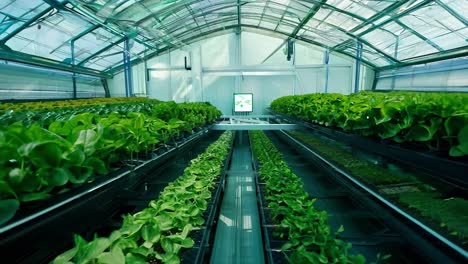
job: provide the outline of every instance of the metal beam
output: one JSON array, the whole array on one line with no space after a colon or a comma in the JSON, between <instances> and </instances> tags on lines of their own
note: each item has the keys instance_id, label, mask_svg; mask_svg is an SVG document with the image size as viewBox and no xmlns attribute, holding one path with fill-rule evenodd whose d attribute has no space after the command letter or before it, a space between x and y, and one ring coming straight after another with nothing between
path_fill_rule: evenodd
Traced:
<instances>
[{"instance_id":1,"label":"metal beam","mask_svg":"<svg viewBox=\"0 0 468 264\"><path fill-rule=\"evenodd\" d=\"M87 10L85 10L73 1L66 1L62 4L64 9L77 15L89 22L89 23L102 26L104 28L115 35L123 37L127 36L126 35L126 33L121 31L121 29L116 29L109 25L104 21L101 21L100 18L91 13ZM156 47L155 46L148 43L144 40L142 40L137 37L136 36L135 41L147 47L152 49L156 49ZM77 10L69 8L65 6L66 2L74 6ZM57 1L55 0L43 0L46 1ZM79 10L80 12L76 11Z\"/></svg>"},{"instance_id":2,"label":"metal beam","mask_svg":"<svg viewBox=\"0 0 468 264\"><path fill-rule=\"evenodd\" d=\"M329 49L325 49L324 52L324 61L323 61L325 69L324 77L325 81L324 86L324 93L326 93L328 92L329 74Z\"/></svg>"},{"instance_id":3,"label":"metal beam","mask_svg":"<svg viewBox=\"0 0 468 264\"><path fill-rule=\"evenodd\" d=\"M295 39L298 33L312 18L318 12L322 6L324 4L328 1L326 0L321 0L320 3L315 4L313 8L310 9L307 15L303 18L290 35L289 38L290 39Z\"/></svg>"},{"instance_id":4,"label":"metal beam","mask_svg":"<svg viewBox=\"0 0 468 264\"><path fill-rule=\"evenodd\" d=\"M459 48L454 49L427 55L420 56L420 57L407 60L401 62L393 65L385 66L376 68L378 71L382 71L392 69L399 68L407 66L422 64L439 61L467 56L468 56L468 47L464 46Z\"/></svg>"},{"instance_id":5,"label":"metal beam","mask_svg":"<svg viewBox=\"0 0 468 264\"><path fill-rule=\"evenodd\" d=\"M124 42L123 63L124 61L124 71L126 96L129 97L133 96L133 88L132 71L130 49L129 39L127 37Z\"/></svg>"},{"instance_id":6,"label":"metal beam","mask_svg":"<svg viewBox=\"0 0 468 264\"><path fill-rule=\"evenodd\" d=\"M74 72L86 75L108 78L112 77L111 73L106 73L95 70L77 66L72 67L72 65L59 62L45 58L28 54L18 52L14 51L6 51L0 49L0 59L31 65L60 70L70 72Z\"/></svg>"},{"instance_id":7,"label":"metal beam","mask_svg":"<svg viewBox=\"0 0 468 264\"><path fill-rule=\"evenodd\" d=\"M387 24L414 11L419 9L432 2L434 1L432 0L425 0L415 5L396 15L395 15L388 19L380 23L373 26L358 34L355 35L359 37L360 37L370 32Z\"/></svg>"},{"instance_id":8,"label":"metal beam","mask_svg":"<svg viewBox=\"0 0 468 264\"><path fill-rule=\"evenodd\" d=\"M407 30L419 38L423 40L430 45L439 51L443 51L445 50L438 45L415 30L409 27L397 19L394 21L403 28Z\"/></svg>"},{"instance_id":9,"label":"metal beam","mask_svg":"<svg viewBox=\"0 0 468 264\"><path fill-rule=\"evenodd\" d=\"M9 40L26 28L29 26L38 19L54 9L52 6L51 6L34 16L30 19L14 30L2 39L0 40L0 44L4 44Z\"/></svg>"},{"instance_id":10,"label":"metal beam","mask_svg":"<svg viewBox=\"0 0 468 264\"><path fill-rule=\"evenodd\" d=\"M102 26L99 25L94 25L90 27L84 31L77 35L72 37L69 41L76 41L85 35L99 28L100 27Z\"/></svg>"},{"instance_id":11,"label":"metal beam","mask_svg":"<svg viewBox=\"0 0 468 264\"><path fill-rule=\"evenodd\" d=\"M87 62L101 53L104 52L109 49L116 45L117 45L125 41L126 37L124 37L108 45L94 53L84 59L77 64L79 66L81 66Z\"/></svg>"},{"instance_id":12,"label":"metal beam","mask_svg":"<svg viewBox=\"0 0 468 264\"><path fill-rule=\"evenodd\" d=\"M453 16L456 18L466 26L468 26L468 22L464 17L447 5L446 4L439 0L435 0L435 2L448 12Z\"/></svg>"},{"instance_id":13,"label":"metal beam","mask_svg":"<svg viewBox=\"0 0 468 264\"><path fill-rule=\"evenodd\" d=\"M231 30L237 28L237 25L232 25L225 27L220 27L191 37L187 43L191 43L204 37L223 31ZM266 32L274 33L280 35L284 35L289 36L284 33L274 31L271 29L250 25L241 25L241 27L246 28L250 28L261 31ZM331 48L324 44L307 38L303 38L299 36L296 39L310 44L324 48ZM166 47L159 50L148 54L144 59L149 59L169 51L174 47ZM123 65L119 65L105 71L109 73L114 74L123 70ZM329 49L332 51L345 55L349 57L355 58L355 55L344 51ZM372 68L378 68L375 64L363 59L362 62ZM131 63L136 64L143 61L143 58L138 58L134 60Z\"/></svg>"},{"instance_id":14,"label":"metal beam","mask_svg":"<svg viewBox=\"0 0 468 264\"><path fill-rule=\"evenodd\" d=\"M241 9L240 0L237 0L237 23L239 32L240 34L241 18Z\"/></svg>"},{"instance_id":15,"label":"metal beam","mask_svg":"<svg viewBox=\"0 0 468 264\"><path fill-rule=\"evenodd\" d=\"M387 15L388 15L398 8L402 6L412 0L400 0L402 1L398 1L392 4L386 8L377 13L373 16L366 20L361 24L357 26L350 30L350 32L355 32L364 27L374 22Z\"/></svg>"},{"instance_id":16,"label":"metal beam","mask_svg":"<svg viewBox=\"0 0 468 264\"><path fill-rule=\"evenodd\" d=\"M71 41L70 45L71 51L71 64L74 69L75 66L75 45L74 41ZM76 78L76 74L74 71L72 75L73 91L73 98L76 99L77 97L77 87Z\"/></svg>"},{"instance_id":17,"label":"metal beam","mask_svg":"<svg viewBox=\"0 0 468 264\"><path fill-rule=\"evenodd\" d=\"M360 71L362 56L362 51L363 47L361 42L357 41L359 42L356 42L356 51L355 70L355 82L354 93L358 93L359 92L360 84Z\"/></svg>"},{"instance_id":18,"label":"metal beam","mask_svg":"<svg viewBox=\"0 0 468 264\"><path fill-rule=\"evenodd\" d=\"M299 128L299 126L295 124L215 124L209 129L214 130L295 130Z\"/></svg>"}]
</instances>

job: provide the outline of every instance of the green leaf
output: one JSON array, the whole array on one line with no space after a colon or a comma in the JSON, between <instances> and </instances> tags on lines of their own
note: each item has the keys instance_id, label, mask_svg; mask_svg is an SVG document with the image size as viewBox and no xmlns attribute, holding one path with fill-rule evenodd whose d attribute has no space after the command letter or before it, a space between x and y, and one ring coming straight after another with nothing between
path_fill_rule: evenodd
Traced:
<instances>
[{"instance_id":1,"label":"green leaf","mask_svg":"<svg viewBox=\"0 0 468 264\"><path fill-rule=\"evenodd\" d=\"M129 253L125 256L125 263L132 264L147 264L146 258L142 256Z\"/></svg>"},{"instance_id":2,"label":"green leaf","mask_svg":"<svg viewBox=\"0 0 468 264\"><path fill-rule=\"evenodd\" d=\"M462 151L466 154L468 154L468 125L465 125L460 131L458 134L459 147L461 151Z\"/></svg>"},{"instance_id":3,"label":"green leaf","mask_svg":"<svg viewBox=\"0 0 468 264\"><path fill-rule=\"evenodd\" d=\"M49 198L53 195L49 195L50 189L46 189L46 190L39 192L29 193L25 193L19 194L19 200L22 202L28 202L40 200L44 200Z\"/></svg>"},{"instance_id":4,"label":"green leaf","mask_svg":"<svg viewBox=\"0 0 468 264\"><path fill-rule=\"evenodd\" d=\"M82 146L83 148L84 153L88 156L92 155L95 151L95 146L98 141L100 137L100 136L97 132L92 129L88 129L84 130L80 130L77 140L75 141L74 146Z\"/></svg>"},{"instance_id":5,"label":"green leaf","mask_svg":"<svg viewBox=\"0 0 468 264\"><path fill-rule=\"evenodd\" d=\"M64 122L62 121L53 121L49 126L48 130L52 132L62 136L66 136L70 134L72 132L69 126L64 126Z\"/></svg>"},{"instance_id":6,"label":"green leaf","mask_svg":"<svg viewBox=\"0 0 468 264\"><path fill-rule=\"evenodd\" d=\"M95 172L98 174L104 175L108 173L108 170L106 164L100 159L96 157L91 157L85 160L84 165L85 166L92 168L94 172Z\"/></svg>"},{"instance_id":7,"label":"green leaf","mask_svg":"<svg viewBox=\"0 0 468 264\"><path fill-rule=\"evenodd\" d=\"M172 225L173 220L172 218L166 215L159 215L155 217L156 222L158 223L161 231L167 231L173 228L173 223Z\"/></svg>"},{"instance_id":8,"label":"green leaf","mask_svg":"<svg viewBox=\"0 0 468 264\"><path fill-rule=\"evenodd\" d=\"M345 230L343 225L340 225L339 229L335 232L337 233L341 233L345 231L343 230Z\"/></svg>"},{"instance_id":9,"label":"green leaf","mask_svg":"<svg viewBox=\"0 0 468 264\"><path fill-rule=\"evenodd\" d=\"M0 225L4 224L5 223L11 219L15 214L18 209L20 204L18 200L12 199L8 199L6 200L0 200Z\"/></svg>"},{"instance_id":10,"label":"green leaf","mask_svg":"<svg viewBox=\"0 0 468 264\"><path fill-rule=\"evenodd\" d=\"M180 258L176 255L178 254L171 253L167 253L169 254L164 254L163 257L162 261L166 264L180 264Z\"/></svg>"},{"instance_id":11,"label":"green leaf","mask_svg":"<svg viewBox=\"0 0 468 264\"><path fill-rule=\"evenodd\" d=\"M148 242L154 243L158 242L161 236L160 234L160 230L158 225L150 224L146 224L141 228L141 232L142 238L146 241L150 241Z\"/></svg>"},{"instance_id":12,"label":"green leaf","mask_svg":"<svg viewBox=\"0 0 468 264\"><path fill-rule=\"evenodd\" d=\"M71 249L67 251L66 251L58 256L53 260L51 264L65 264L72 263L71 261L74 257L78 251L78 249L79 248L75 247Z\"/></svg>"},{"instance_id":13,"label":"green leaf","mask_svg":"<svg viewBox=\"0 0 468 264\"><path fill-rule=\"evenodd\" d=\"M106 252L101 254L98 259L101 263L106 264L125 264L126 259L122 251L119 247L115 247L110 251L112 252Z\"/></svg>"},{"instance_id":14,"label":"green leaf","mask_svg":"<svg viewBox=\"0 0 468 264\"><path fill-rule=\"evenodd\" d=\"M71 183L78 184L86 182L92 175L93 169L89 167L81 166L71 166L69 169L71 173L69 176L69 179Z\"/></svg>"},{"instance_id":15,"label":"green leaf","mask_svg":"<svg viewBox=\"0 0 468 264\"><path fill-rule=\"evenodd\" d=\"M181 246L184 248L192 248L194 245L194 240L190 238L186 238L181 241Z\"/></svg>"},{"instance_id":16,"label":"green leaf","mask_svg":"<svg viewBox=\"0 0 468 264\"><path fill-rule=\"evenodd\" d=\"M55 167L59 166L61 160L62 152L60 146L56 142L52 142L48 141L49 142L34 142L25 144L21 146L18 150L18 152L21 156L29 158L33 164L39 167Z\"/></svg>"},{"instance_id":17,"label":"green leaf","mask_svg":"<svg viewBox=\"0 0 468 264\"><path fill-rule=\"evenodd\" d=\"M71 175L70 171L67 170L69 169L59 168L42 168L37 171L37 175L42 178L47 182L47 186L61 186L65 185L68 181Z\"/></svg>"},{"instance_id":18,"label":"green leaf","mask_svg":"<svg viewBox=\"0 0 468 264\"><path fill-rule=\"evenodd\" d=\"M21 168L14 168L8 173L10 183L14 185L20 185L24 178L26 174L26 172L25 171L20 169Z\"/></svg>"},{"instance_id":19,"label":"green leaf","mask_svg":"<svg viewBox=\"0 0 468 264\"><path fill-rule=\"evenodd\" d=\"M73 165L79 166L82 165L85 160L85 154L82 149L78 148L74 148L74 149L67 152L63 153L62 158L66 160L69 163Z\"/></svg>"},{"instance_id":20,"label":"green leaf","mask_svg":"<svg viewBox=\"0 0 468 264\"><path fill-rule=\"evenodd\" d=\"M10 194L14 197L17 198L17 196L15 192L12 188L6 181L0 180L0 192L2 195L3 196L8 196L5 194Z\"/></svg>"},{"instance_id":21,"label":"green leaf","mask_svg":"<svg viewBox=\"0 0 468 264\"><path fill-rule=\"evenodd\" d=\"M154 254L154 250L152 248L148 248L143 246L143 247L134 248L129 250L129 253L131 253L135 255L141 255L147 257L151 254Z\"/></svg>"},{"instance_id":22,"label":"green leaf","mask_svg":"<svg viewBox=\"0 0 468 264\"><path fill-rule=\"evenodd\" d=\"M87 263L92 260L99 257L105 250L109 248L110 244L110 243L109 239L105 238L95 238L94 240L83 246L82 246L81 250L78 251L76 257L76 263L78 264L82 264Z\"/></svg>"}]
</instances>

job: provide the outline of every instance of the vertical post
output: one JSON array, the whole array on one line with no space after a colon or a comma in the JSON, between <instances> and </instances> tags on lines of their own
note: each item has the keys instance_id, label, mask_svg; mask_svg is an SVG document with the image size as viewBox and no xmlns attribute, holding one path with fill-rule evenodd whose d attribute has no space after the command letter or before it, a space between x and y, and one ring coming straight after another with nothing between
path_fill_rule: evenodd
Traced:
<instances>
[{"instance_id":1,"label":"vertical post","mask_svg":"<svg viewBox=\"0 0 468 264\"><path fill-rule=\"evenodd\" d=\"M396 58L396 60L398 55L399 41L399 36L396 36L396 39L394 53L394 58ZM393 69L392 71L392 75L391 90L394 90L395 88L396 76L395 78L396 69Z\"/></svg>"},{"instance_id":2,"label":"vertical post","mask_svg":"<svg viewBox=\"0 0 468 264\"><path fill-rule=\"evenodd\" d=\"M124 73L125 90L125 97L129 97L128 88L128 79L127 66L128 68L127 61L127 57L125 53L125 47L124 50L122 54L123 56Z\"/></svg>"},{"instance_id":3,"label":"vertical post","mask_svg":"<svg viewBox=\"0 0 468 264\"><path fill-rule=\"evenodd\" d=\"M201 101L203 102L205 101L204 94L204 89L203 80L204 76L203 67L203 56L201 46L198 47L199 54L199 58L200 76L200 81L201 97Z\"/></svg>"},{"instance_id":4,"label":"vertical post","mask_svg":"<svg viewBox=\"0 0 468 264\"><path fill-rule=\"evenodd\" d=\"M362 55L362 43L359 41L357 41L356 44L356 54L355 73L355 83L354 92L357 93L359 92L360 84L360 70Z\"/></svg>"},{"instance_id":5,"label":"vertical post","mask_svg":"<svg viewBox=\"0 0 468 264\"><path fill-rule=\"evenodd\" d=\"M149 75L147 59L147 48L145 45L144 58L144 65L145 83L145 95L147 98L149 94L148 93Z\"/></svg>"},{"instance_id":6,"label":"vertical post","mask_svg":"<svg viewBox=\"0 0 468 264\"><path fill-rule=\"evenodd\" d=\"M130 53L130 49L129 38L126 38L124 42L124 50L123 54L124 58L124 71L125 83L126 97L133 96L133 90L132 71Z\"/></svg>"},{"instance_id":7,"label":"vertical post","mask_svg":"<svg viewBox=\"0 0 468 264\"><path fill-rule=\"evenodd\" d=\"M73 99L76 99L77 97L77 90L76 75L74 67L75 67L75 51L74 46L75 44L73 39L71 42L71 62L73 69L72 77L73 89Z\"/></svg>"},{"instance_id":8,"label":"vertical post","mask_svg":"<svg viewBox=\"0 0 468 264\"><path fill-rule=\"evenodd\" d=\"M325 78L324 88L324 92L326 93L328 92L329 74L329 51L327 48L324 52L324 60L325 74L324 78Z\"/></svg>"}]
</instances>

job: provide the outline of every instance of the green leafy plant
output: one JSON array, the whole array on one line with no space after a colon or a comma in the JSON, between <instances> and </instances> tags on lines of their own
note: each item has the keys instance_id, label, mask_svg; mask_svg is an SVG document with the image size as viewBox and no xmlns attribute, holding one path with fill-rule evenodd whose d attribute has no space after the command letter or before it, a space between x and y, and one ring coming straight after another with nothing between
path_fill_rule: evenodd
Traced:
<instances>
[{"instance_id":1,"label":"green leafy plant","mask_svg":"<svg viewBox=\"0 0 468 264\"><path fill-rule=\"evenodd\" d=\"M354 255L347 253L351 245L337 238L338 234L345 230L342 226L333 234L328 224L328 216L326 212L316 209L313 205L316 200L310 199L304 188L302 181L289 168L279 152L270 140L261 131L250 131L252 149L260 167L259 174L260 180L266 184L265 198L271 211L271 220L276 226L274 235L288 241L281 248L290 263L365 263L365 258L361 255Z\"/></svg>"},{"instance_id":2,"label":"green leafy plant","mask_svg":"<svg viewBox=\"0 0 468 264\"><path fill-rule=\"evenodd\" d=\"M281 97L272 102L271 107L274 111L305 120L309 122L334 128L341 129L366 136L371 136L395 141L399 143L408 142L415 142L426 145L430 149L447 152L451 156L463 156L468 154L468 93L432 93L400 92L379 93L365 92L350 95L332 94L313 94Z\"/></svg>"},{"instance_id":3,"label":"green leafy plant","mask_svg":"<svg viewBox=\"0 0 468 264\"><path fill-rule=\"evenodd\" d=\"M130 156L130 161L137 157L140 152L148 153L156 149L157 145L165 142L185 131L186 122L174 117L167 122L151 115L161 107L164 111L166 105L156 100L106 100L104 104L95 104L100 100L91 100L89 105L85 99L75 102L72 107L66 108L63 102L54 102L40 103L40 108L48 109L46 112L30 110L35 104L25 110L17 111L7 111L0 118L7 121L0 126L0 201L8 201L13 199L19 202L28 202L46 199L74 185L93 181L96 177L106 175L116 163ZM182 108L201 121L193 124L199 126L210 122L221 113L212 106L200 103L185 103ZM15 214L5 213L0 216L0 222L7 222ZM18 206L11 206L12 202L6 202L9 212L18 210ZM179 105L171 102L170 106L179 109ZM58 105L64 106L56 109L51 108ZM213 113L209 116L200 116L207 113ZM177 114L177 110L168 114Z\"/></svg>"},{"instance_id":4,"label":"green leafy plant","mask_svg":"<svg viewBox=\"0 0 468 264\"><path fill-rule=\"evenodd\" d=\"M232 132L225 132L219 139L208 147L206 151L191 161L191 165L185 169L184 174L175 181L169 184L160 194L158 199L150 202L148 207L135 214L125 216L121 228L112 232L108 238L96 237L91 241L86 241L78 235L75 236L75 247L54 258L53 264L70 263L160 263L180 263L180 253L182 249L194 247L194 242L189 236L191 231L198 229L204 224L203 214L207 209L216 180L220 176L232 139Z\"/></svg>"}]
</instances>

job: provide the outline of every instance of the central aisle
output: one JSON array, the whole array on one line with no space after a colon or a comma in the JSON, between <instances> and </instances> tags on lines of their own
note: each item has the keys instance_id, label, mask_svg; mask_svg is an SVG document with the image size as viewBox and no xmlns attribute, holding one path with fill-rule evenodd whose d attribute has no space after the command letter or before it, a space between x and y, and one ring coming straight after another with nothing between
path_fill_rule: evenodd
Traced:
<instances>
[{"instance_id":1,"label":"central aisle","mask_svg":"<svg viewBox=\"0 0 468 264\"><path fill-rule=\"evenodd\" d=\"M254 172L252 168L251 153L247 131L237 131L230 168L226 180L226 188L223 199L212 252L211 263L216 264L233 264L264 263L263 246L256 194L256 189L254 176Z\"/></svg>"}]
</instances>

